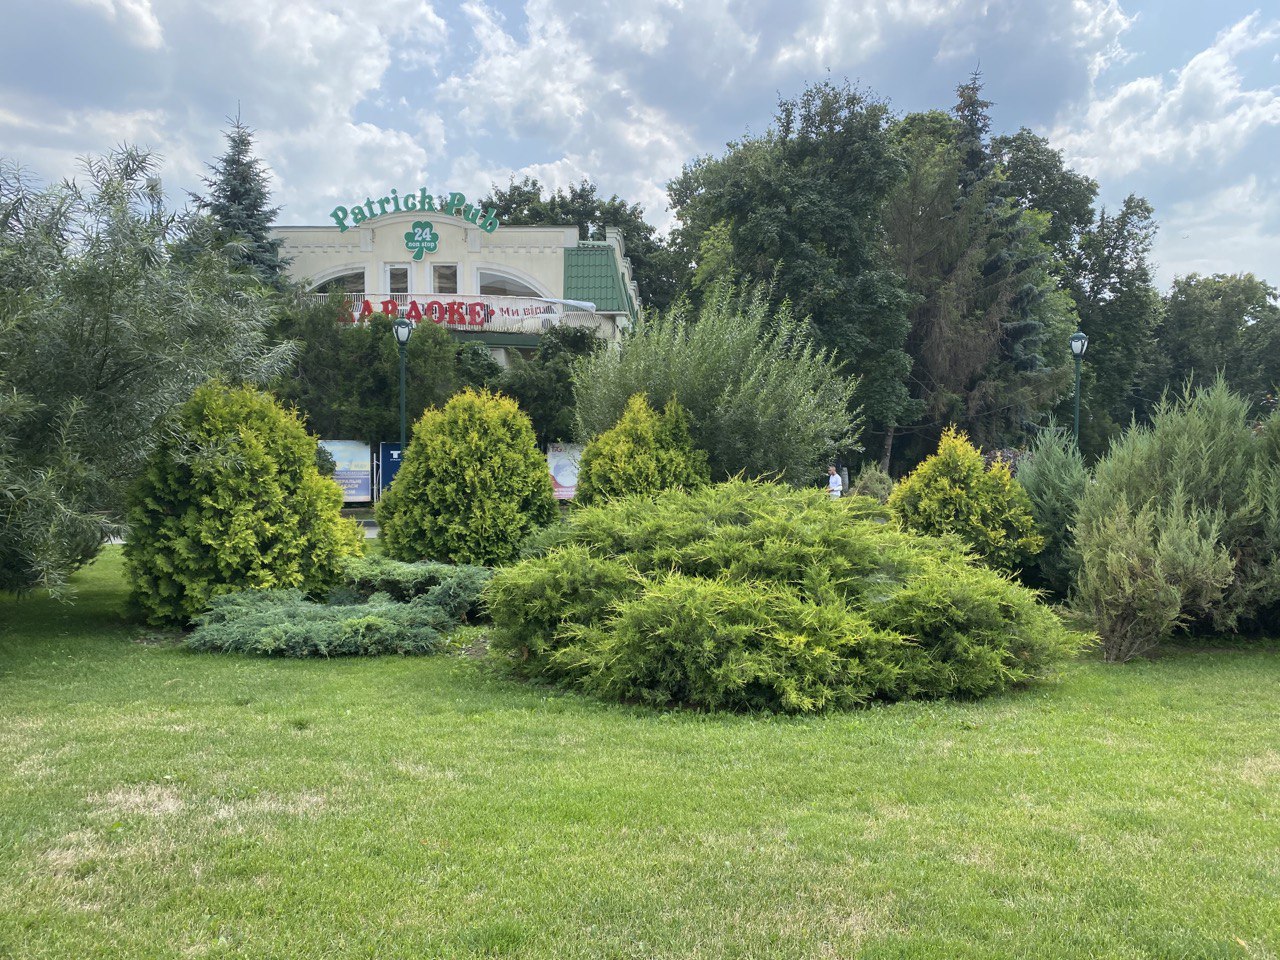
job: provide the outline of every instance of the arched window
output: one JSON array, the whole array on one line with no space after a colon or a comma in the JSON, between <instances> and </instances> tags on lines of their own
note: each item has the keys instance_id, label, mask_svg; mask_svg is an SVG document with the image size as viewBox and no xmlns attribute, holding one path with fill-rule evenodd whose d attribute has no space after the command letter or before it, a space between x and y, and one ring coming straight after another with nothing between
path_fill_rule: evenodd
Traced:
<instances>
[{"instance_id":1,"label":"arched window","mask_svg":"<svg viewBox=\"0 0 1280 960\"><path fill-rule=\"evenodd\" d=\"M313 293L318 294L340 293L345 294L364 294L365 276L363 269L339 275L324 281L314 288Z\"/></svg>"},{"instance_id":2,"label":"arched window","mask_svg":"<svg viewBox=\"0 0 1280 960\"><path fill-rule=\"evenodd\" d=\"M523 281L511 276L483 269L479 273L479 291L480 295L541 298L542 294Z\"/></svg>"}]
</instances>

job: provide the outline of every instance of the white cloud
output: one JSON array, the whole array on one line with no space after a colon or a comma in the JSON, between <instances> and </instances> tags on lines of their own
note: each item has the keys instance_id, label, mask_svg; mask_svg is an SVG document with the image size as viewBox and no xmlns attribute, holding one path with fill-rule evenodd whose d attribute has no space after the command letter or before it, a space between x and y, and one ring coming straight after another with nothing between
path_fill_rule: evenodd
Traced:
<instances>
[{"instance_id":1,"label":"white cloud","mask_svg":"<svg viewBox=\"0 0 1280 960\"><path fill-rule=\"evenodd\" d=\"M485 175L490 183L504 184L509 177L534 176L553 189L588 177L606 194L616 192L632 203L642 203L651 220L664 221L666 179L675 175L695 150L692 137L673 116L632 94L624 71L596 61L594 53L549 0L530 0L526 8L527 26L523 37L508 32L501 17L478 0L468 0L463 8L471 22L475 43L484 54L467 73L451 75L441 86L441 99L457 104L457 118L465 127L488 131L499 130L525 143L534 154L527 165L515 167L487 164L473 156L458 160L453 173L458 183Z\"/></svg>"},{"instance_id":2,"label":"white cloud","mask_svg":"<svg viewBox=\"0 0 1280 960\"><path fill-rule=\"evenodd\" d=\"M124 27L124 31L137 45L146 49L158 49L164 44L164 33L149 0L77 0L80 4L97 9L103 12L111 22L118 22Z\"/></svg>"},{"instance_id":3,"label":"white cloud","mask_svg":"<svg viewBox=\"0 0 1280 960\"><path fill-rule=\"evenodd\" d=\"M1092 76L1126 56L1118 38L1135 20L1124 14L1117 0L878 0L856 3L845 0L819 0L815 14L801 21L793 36L776 53L775 64L781 68L822 69L855 66L906 37L919 37L924 30L934 45L934 61L950 61L966 57L980 58L992 38L1026 30L1028 24L1034 24L1034 33L1026 33L1025 42L1035 43L1038 35L1056 46L1072 50L1089 62Z\"/></svg>"},{"instance_id":4,"label":"white cloud","mask_svg":"<svg viewBox=\"0 0 1280 960\"><path fill-rule=\"evenodd\" d=\"M1249 272L1272 282L1276 282L1276 265L1280 263L1280 176L1267 179L1254 174L1198 197L1173 204L1167 211L1153 251L1159 284L1166 287L1173 278L1194 272L1202 274Z\"/></svg>"},{"instance_id":5,"label":"white cloud","mask_svg":"<svg viewBox=\"0 0 1280 960\"><path fill-rule=\"evenodd\" d=\"M790 42L777 52L776 61L777 66L826 69L837 63L858 63L885 44L890 30L901 28L913 29L955 20L967 11L985 17L988 4L952 0L892 0L869 3L851 3L846 0L823 0L817 15L801 25Z\"/></svg>"},{"instance_id":6,"label":"white cloud","mask_svg":"<svg viewBox=\"0 0 1280 960\"><path fill-rule=\"evenodd\" d=\"M1168 76L1144 76L1123 84L1110 93L1092 97L1085 106L1061 122L1051 136L1072 163L1095 177L1119 176L1152 166L1206 162L1218 165L1239 151L1261 127L1280 124L1280 87L1247 88L1236 61L1242 53L1280 41L1280 21L1264 23L1256 12L1220 33L1213 44Z\"/></svg>"}]
</instances>

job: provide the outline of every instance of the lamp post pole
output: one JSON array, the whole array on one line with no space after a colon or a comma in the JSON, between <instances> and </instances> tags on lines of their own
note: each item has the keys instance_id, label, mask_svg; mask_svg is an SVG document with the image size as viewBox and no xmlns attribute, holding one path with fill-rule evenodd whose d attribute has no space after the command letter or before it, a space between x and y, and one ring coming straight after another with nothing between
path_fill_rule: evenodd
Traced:
<instances>
[{"instance_id":1,"label":"lamp post pole","mask_svg":"<svg viewBox=\"0 0 1280 960\"><path fill-rule=\"evenodd\" d=\"M1082 360L1088 345L1088 336L1078 330L1069 340L1071 350L1074 358L1075 372L1074 416L1073 436L1078 449L1079 447L1081 375Z\"/></svg>"},{"instance_id":2,"label":"lamp post pole","mask_svg":"<svg viewBox=\"0 0 1280 960\"><path fill-rule=\"evenodd\" d=\"M413 330L413 325L408 319L398 318L393 324L393 333L398 344L400 377L399 387L400 415L400 447L402 461L406 445L406 350L408 342Z\"/></svg>"}]
</instances>

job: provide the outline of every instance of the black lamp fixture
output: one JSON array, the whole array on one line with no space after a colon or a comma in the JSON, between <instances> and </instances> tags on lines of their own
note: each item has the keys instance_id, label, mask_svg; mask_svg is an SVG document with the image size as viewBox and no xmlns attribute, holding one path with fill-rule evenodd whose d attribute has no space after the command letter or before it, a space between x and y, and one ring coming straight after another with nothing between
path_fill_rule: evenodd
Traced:
<instances>
[{"instance_id":1,"label":"black lamp fixture","mask_svg":"<svg viewBox=\"0 0 1280 960\"><path fill-rule=\"evenodd\" d=\"M414 326L412 322L404 318L398 318L393 322L392 331L398 344L400 372L400 446L402 459L406 446L406 347L413 332Z\"/></svg>"},{"instance_id":2,"label":"black lamp fixture","mask_svg":"<svg viewBox=\"0 0 1280 960\"><path fill-rule=\"evenodd\" d=\"M1074 358L1075 368L1074 426L1073 433L1078 448L1080 413L1081 364L1088 345L1088 336L1078 329L1069 339L1070 348Z\"/></svg>"}]
</instances>

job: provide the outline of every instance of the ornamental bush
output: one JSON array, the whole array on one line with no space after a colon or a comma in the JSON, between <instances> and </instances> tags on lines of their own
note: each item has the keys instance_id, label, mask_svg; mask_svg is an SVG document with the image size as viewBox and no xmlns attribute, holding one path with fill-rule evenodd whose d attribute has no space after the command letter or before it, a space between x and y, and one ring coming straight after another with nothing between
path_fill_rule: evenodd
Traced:
<instances>
[{"instance_id":1,"label":"ornamental bush","mask_svg":"<svg viewBox=\"0 0 1280 960\"><path fill-rule=\"evenodd\" d=\"M1077 446L1069 431L1055 426L1040 433L1018 468L1017 480L1027 492L1035 527L1046 543L1033 563L1037 583L1044 586L1059 598L1066 598L1079 565L1074 529L1079 503L1088 485L1089 475Z\"/></svg>"},{"instance_id":2,"label":"ornamental bush","mask_svg":"<svg viewBox=\"0 0 1280 960\"><path fill-rule=\"evenodd\" d=\"M238 589L295 588L309 592L325 590L340 578L345 557L361 553L364 541L356 523L341 518L342 492L332 480L321 477L316 467L316 443L296 417L260 391L213 383L200 388L180 409L167 436L158 445L132 495L128 513L129 533L123 550L133 603L151 623L185 624L206 608L213 597Z\"/></svg>"},{"instance_id":3,"label":"ornamental bush","mask_svg":"<svg viewBox=\"0 0 1280 960\"><path fill-rule=\"evenodd\" d=\"M465 391L452 397L442 409L428 409L416 424L400 470L376 510L385 552L392 558L403 561L433 560L454 563L489 565L511 561L529 531L550 521L556 511L546 459L538 450L530 421L513 400L484 391Z\"/></svg>"},{"instance_id":4,"label":"ornamental bush","mask_svg":"<svg viewBox=\"0 0 1280 960\"><path fill-rule=\"evenodd\" d=\"M645 317L617 349L601 350L577 361L573 375L575 414L580 437L596 437L618 422L632 397L643 392L656 406L675 398L687 413L694 444L707 453L711 476L720 481L740 474L753 478L779 478L795 484L809 483L837 455L857 448L860 419L850 408L858 379L848 376L834 356L814 343L807 320L795 316L786 302L772 316L764 290L748 295L722 283L707 295L696 318L680 304L664 316Z\"/></svg>"},{"instance_id":5,"label":"ornamental bush","mask_svg":"<svg viewBox=\"0 0 1280 960\"><path fill-rule=\"evenodd\" d=\"M894 489L894 481L887 473L874 464L868 464L862 468L856 476L850 481L850 494L869 497L883 504L887 502Z\"/></svg>"},{"instance_id":6,"label":"ornamental bush","mask_svg":"<svg viewBox=\"0 0 1280 960\"><path fill-rule=\"evenodd\" d=\"M1266 628L1280 619L1280 414L1255 424L1247 400L1231 392L1220 378L1215 384L1161 401L1148 426L1135 426L1118 439L1096 470L1080 501L1075 533L1082 557L1076 585L1076 603L1093 617L1110 659L1123 660L1145 651L1180 628L1204 631Z\"/></svg>"},{"instance_id":7,"label":"ornamental bush","mask_svg":"<svg viewBox=\"0 0 1280 960\"><path fill-rule=\"evenodd\" d=\"M367 656L393 653L402 655L431 653L443 644L443 634L457 624L447 612L424 597L400 603L381 593L364 602L329 604L312 602L299 590L238 591L212 599L209 610L196 618L196 628L185 640L189 648L202 651L236 652L293 657Z\"/></svg>"},{"instance_id":8,"label":"ornamental bush","mask_svg":"<svg viewBox=\"0 0 1280 960\"><path fill-rule=\"evenodd\" d=\"M902 697L986 694L1048 675L1057 661L1079 648L1082 641L1036 600L1035 594L971 559L957 543L914 534L883 522L882 507L863 497L833 500L823 491L738 480L696 489L614 500L573 512L557 533L530 545L525 560L498 571L484 594L494 626L490 650L505 656L518 674L587 691L612 700L716 709L806 712Z\"/></svg>"},{"instance_id":9,"label":"ornamental bush","mask_svg":"<svg viewBox=\"0 0 1280 960\"><path fill-rule=\"evenodd\" d=\"M918 466L915 471L897 484L887 503L906 528L929 535L955 534L992 568L1013 572L1043 548L1043 539L1035 530L1029 497L1001 460L986 467L980 452L970 443L966 435L953 427L944 432L937 452Z\"/></svg>"},{"instance_id":10,"label":"ornamental bush","mask_svg":"<svg viewBox=\"0 0 1280 960\"><path fill-rule=\"evenodd\" d=\"M479 611L479 598L492 572L484 567L469 565L455 565L435 562L407 563L383 557L368 557L351 561L344 572L343 583L365 599L377 594L385 594L395 601L406 602L422 597L445 610L449 615L459 620L472 619Z\"/></svg>"},{"instance_id":11,"label":"ornamental bush","mask_svg":"<svg viewBox=\"0 0 1280 960\"><path fill-rule=\"evenodd\" d=\"M654 411L642 393L631 398L617 424L588 443L581 458L576 499L582 504L634 494L654 493L673 488L693 488L707 483L709 479L706 455L693 447L684 410L673 398L660 416Z\"/></svg>"}]
</instances>

